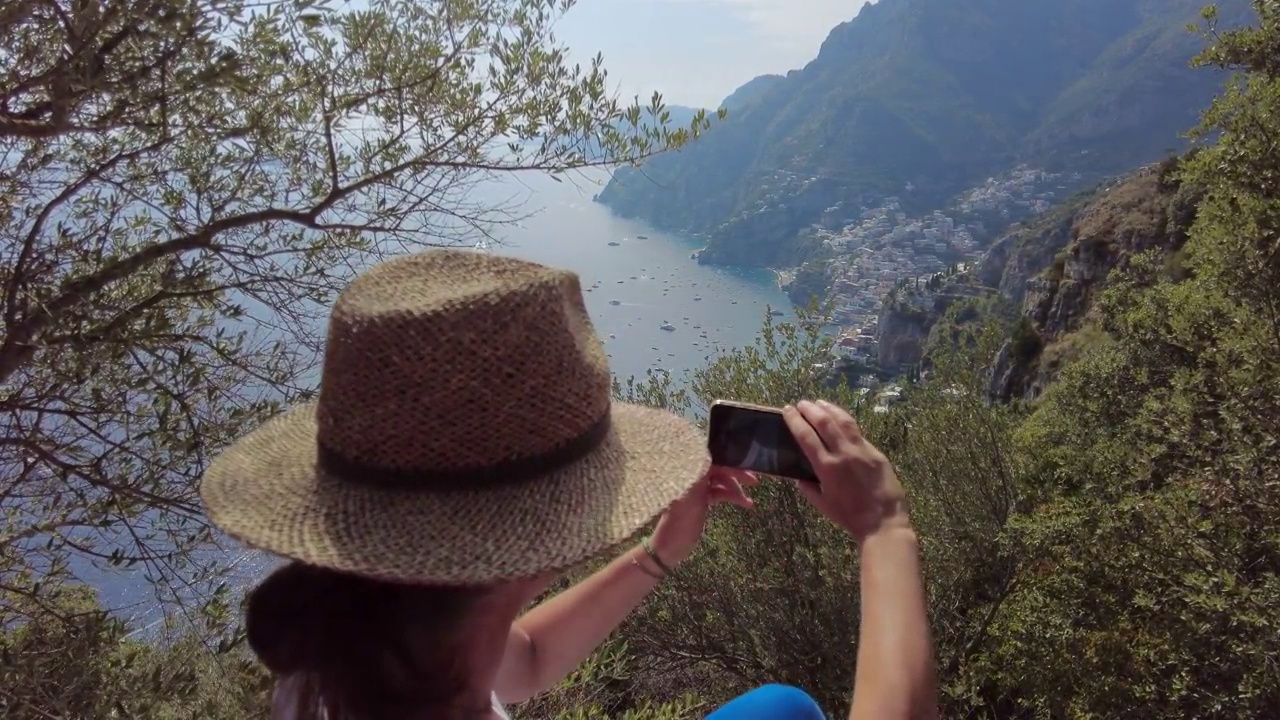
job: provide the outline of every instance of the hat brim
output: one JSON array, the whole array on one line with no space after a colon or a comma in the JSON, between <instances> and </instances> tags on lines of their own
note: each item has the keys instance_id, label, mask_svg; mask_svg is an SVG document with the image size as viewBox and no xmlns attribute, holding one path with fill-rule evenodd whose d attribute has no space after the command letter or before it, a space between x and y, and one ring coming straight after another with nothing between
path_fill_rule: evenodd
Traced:
<instances>
[{"instance_id":1,"label":"hat brim","mask_svg":"<svg viewBox=\"0 0 1280 720\"><path fill-rule=\"evenodd\" d=\"M634 405L614 403L611 430L599 447L580 460L536 479L469 490L424 491L355 484L328 476L317 465L316 405L309 402L278 416L235 443L214 460L203 477L200 491L212 522L229 535L249 545L313 565L391 581L454 585L482 585L572 567L633 536L701 478L710 465L704 437L692 423L672 413Z\"/></svg>"}]
</instances>

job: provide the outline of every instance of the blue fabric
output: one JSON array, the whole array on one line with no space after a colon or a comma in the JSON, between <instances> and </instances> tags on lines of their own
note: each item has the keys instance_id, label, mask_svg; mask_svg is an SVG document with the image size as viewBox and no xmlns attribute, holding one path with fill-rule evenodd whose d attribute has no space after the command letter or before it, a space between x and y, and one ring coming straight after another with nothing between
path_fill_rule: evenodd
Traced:
<instances>
[{"instance_id":1,"label":"blue fabric","mask_svg":"<svg viewBox=\"0 0 1280 720\"><path fill-rule=\"evenodd\" d=\"M814 699L803 690L790 686L771 684L761 687L739 696L707 716L706 720L825 720L825 716Z\"/></svg>"}]
</instances>

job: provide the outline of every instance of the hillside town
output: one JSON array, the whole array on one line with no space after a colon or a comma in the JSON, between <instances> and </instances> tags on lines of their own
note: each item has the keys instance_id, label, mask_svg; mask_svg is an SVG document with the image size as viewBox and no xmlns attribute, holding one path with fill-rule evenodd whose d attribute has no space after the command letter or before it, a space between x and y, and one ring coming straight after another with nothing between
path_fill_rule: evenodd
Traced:
<instances>
[{"instance_id":1,"label":"hillside town","mask_svg":"<svg viewBox=\"0 0 1280 720\"><path fill-rule=\"evenodd\" d=\"M827 270L837 336L837 354L859 360L875 356L878 319L886 296L903 281L924 283L937 274L978 260L990 238L989 225L1005 225L1042 213L1082 179L1078 174L1068 176L1027 168L1019 168L961 194L951 209L913 218L903 211L900 198L886 197L878 206L864 209L852 221L832 229L830 219L838 215L840 208L830 208L825 223L812 230L835 255Z\"/></svg>"}]
</instances>

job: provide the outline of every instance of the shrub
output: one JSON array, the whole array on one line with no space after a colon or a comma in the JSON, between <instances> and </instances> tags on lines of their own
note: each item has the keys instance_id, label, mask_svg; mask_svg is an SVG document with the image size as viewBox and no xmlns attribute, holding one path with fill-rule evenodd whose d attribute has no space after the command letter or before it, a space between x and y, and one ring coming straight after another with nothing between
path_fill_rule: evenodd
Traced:
<instances>
[{"instance_id":1,"label":"shrub","mask_svg":"<svg viewBox=\"0 0 1280 720\"><path fill-rule=\"evenodd\" d=\"M0 706L9 720L57 718L130 718L228 720L267 716L268 675L241 646L210 635L205 629L191 626L146 639L131 635L123 622L100 609L92 589L74 585L43 596L39 607L32 607L26 597L5 598L16 611L3 621L0 645Z\"/></svg>"}]
</instances>

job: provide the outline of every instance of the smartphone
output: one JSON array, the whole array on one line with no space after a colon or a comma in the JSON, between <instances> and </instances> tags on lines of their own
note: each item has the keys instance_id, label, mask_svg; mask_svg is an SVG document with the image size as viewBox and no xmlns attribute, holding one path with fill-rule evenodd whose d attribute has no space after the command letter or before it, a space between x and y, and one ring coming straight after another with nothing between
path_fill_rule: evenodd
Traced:
<instances>
[{"instance_id":1,"label":"smartphone","mask_svg":"<svg viewBox=\"0 0 1280 720\"><path fill-rule=\"evenodd\" d=\"M708 444L713 464L810 482L818 482L817 476L787 425L780 409L742 403L718 400L710 407Z\"/></svg>"}]
</instances>

